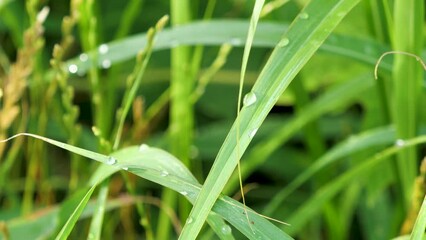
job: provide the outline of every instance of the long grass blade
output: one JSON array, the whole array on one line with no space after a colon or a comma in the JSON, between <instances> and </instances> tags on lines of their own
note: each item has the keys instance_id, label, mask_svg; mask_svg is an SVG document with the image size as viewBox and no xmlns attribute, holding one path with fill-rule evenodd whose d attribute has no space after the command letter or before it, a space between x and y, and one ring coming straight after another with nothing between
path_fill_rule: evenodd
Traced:
<instances>
[{"instance_id":1,"label":"long grass blade","mask_svg":"<svg viewBox=\"0 0 426 240\"><path fill-rule=\"evenodd\" d=\"M421 144L426 142L426 136L421 136L405 141L403 145L394 145L376 154L362 163L333 180L333 181L320 189L305 203L297 210L292 215L288 221L293 226L287 230L290 234L294 234L301 230L305 223L309 221L315 214L319 213L323 205L339 192L345 188L351 181L358 180L360 176L366 176L372 173L371 170L380 163L385 160L403 150L409 147ZM368 184L368 182L364 182L364 184Z\"/></svg>"},{"instance_id":2,"label":"long grass blade","mask_svg":"<svg viewBox=\"0 0 426 240\"><path fill-rule=\"evenodd\" d=\"M59 233L56 237L55 239L58 240L66 240L71 232L74 226L91 196L93 192L97 185L93 185L81 200L77 207Z\"/></svg>"},{"instance_id":3,"label":"long grass blade","mask_svg":"<svg viewBox=\"0 0 426 240\"><path fill-rule=\"evenodd\" d=\"M248 22L240 20L212 20L207 22L196 22L164 30L157 35L156 43L153 50L155 51L167 49L171 49L177 43L183 45L194 45L217 46L227 43L231 44L236 47L245 45L243 40L247 37ZM392 50L387 46L379 43L373 40L363 39L333 33L319 48L320 52L329 53L350 58L372 66L374 66L382 53ZM144 33L106 44L109 50L106 54L98 57L98 66L107 58L113 64L134 58L140 50L146 46L147 42L147 35ZM279 41L282 34L288 29L288 25L284 24L269 22L260 22L253 43L253 47L275 47ZM87 72L92 63L88 60L82 61L78 58L67 61L66 65L71 67L74 63L78 70L78 74L83 74ZM391 59L386 59L379 67L389 73L392 69L392 63ZM130 48L127 46L135 46Z\"/></svg>"},{"instance_id":4,"label":"long grass blade","mask_svg":"<svg viewBox=\"0 0 426 240\"><path fill-rule=\"evenodd\" d=\"M417 218L412 232L410 238L410 240L415 240L422 239L425 237L426 223L426 196L425 196L419 213Z\"/></svg>"}]
</instances>

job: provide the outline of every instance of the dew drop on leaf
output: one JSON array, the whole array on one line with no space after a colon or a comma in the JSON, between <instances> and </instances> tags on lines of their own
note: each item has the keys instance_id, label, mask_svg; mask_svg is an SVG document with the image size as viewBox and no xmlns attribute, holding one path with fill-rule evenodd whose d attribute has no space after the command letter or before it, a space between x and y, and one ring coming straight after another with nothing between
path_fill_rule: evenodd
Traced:
<instances>
[{"instance_id":1,"label":"dew drop on leaf","mask_svg":"<svg viewBox=\"0 0 426 240\"><path fill-rule=\"evenodd\" d=\"M68 71L73 74L77 73L78 71L78 66L76 64L72 64L68 66Z\"/></svg>"},{"instance_id":2,"label":"dew drop on leaf","mask_svg":"<svg viewBox=\"0 0 426 240\"><path fill-rule=\"evenodd\" d=\"M160 174L160 175L164 177L169 175L169 172L165 170L162 170Z\"/></svg>"},{"instance_id":3,"label":"dew drop on leaf","mask_svg":"<svg viewBox=\"0 0 426 240\"><path fill-rule=\"evenodd\" d=\"M186 223L189 224L193 222L193 218L192 217L188 217L190 218L187 218Z\"/></svg>"},{"instance_id":4,"label":"dew drop on leaf","mask_svg":"<svg viewBox=\"0 0 426 240\"><path fill-rule=\"evenodd\" d=\"M230 226L228 225L224 225L221 229L221 230L223 234L228 235L232 233L232 230Z\"/></svg>"},{"instance_id":5,"label":"dew drop on leaf","mask_svg":"<svg viewBox=\"0 0 426 240\"><path fill-rule=\"evenodd\" d=\"M108 59L104 59L101 64L102 68L106 69L111 67L111 61Z\"/></svg>"},{"instance_id":6,"label":"dew drop on leaf","mask_svg":"<svg viewBox=\"0 0 426 240\"><path fill-rule=\"evenodd\" d=\"M290 41L289 40L288 38L282 38L278 44L278 47L284 47L288 45Z\"/></svg>"},{"instance_id":7,"label":"dew drop on leaf","mask_svg":"<svg viewBox=\"0 0 426 240\"><path fill-rule=\"evenodd\" d=\"M397 139L395 142L395 146L400 147L401 147L405 145L405 141L402 139Z\"/></svg>"},{"instance_id":8,"label":"dew drop on leaf","mask_svg":"<svg viewBox=\"0 0 426 240\"><path fill-rule=\"evenodd\" d=\"M252 139L256 134L258 130L258 128L254 129L249 133L249 138Z\"/></svg>"},{"instance_id":9,"label":"dew drop on leaf","mask_svg":"<svg viewBox=\"0 0 426 240\"><path fill-rule=\"evenodd\" d=\"M86 62L88 59L88 55L84 53L83 53L79 55L79 60L83 62Z\"/></svg>"},{"instance_id":10,"label":"dew drop on leaf","mask_svg":"<svg viewBox=\"0 0 426 240\"><path fill-rule=\"evenodd\" d=\"M247 107L255 103L257 99L257 98L254 92L251 92L247 93L244 97L243 101L243 105Z\"/></svg>"},{"instance_id":11,"label":"dew drop on leaf","mask_svg":"<svg viewBox=\"0 0 426 240\"><path fill-rule=\"evenodd\" d=\"M141 152L149 149L149 146L146 144L141 144L139 147L139 151L141 151Z\"/></svg>"},{"instance_id":12,"label":"dew drop on leaf","mask_svg":"<svg viewBox=\"0 0 426 240\"><path fill-rule=\"evenodd\" d=\"M98 49L100 54L106 54L109 50L109 48L107 44L102 44L98 47L100 48Z\"/></svg>"},{"instance_id":13,"label":"dew drop on leaf","mask_svg":"<svg viewBox=\"0 0 426 240\"><path fill-rule=\"evenodd\" d=\"M304 12L299 15L300 19L308 19L309 18L309 14L305 12Z\"/></svg>"},{"instance_id":14,"label":"dew drop on leaf","mask_svg":"<svg viewBox=\"0 0 426 240\"><path fill-rule=\"evenodd\" d=\"M117 163L117 159L111 156L109 156L106 162L108 165L113 165Z\"/></svg>"}]
</instances>

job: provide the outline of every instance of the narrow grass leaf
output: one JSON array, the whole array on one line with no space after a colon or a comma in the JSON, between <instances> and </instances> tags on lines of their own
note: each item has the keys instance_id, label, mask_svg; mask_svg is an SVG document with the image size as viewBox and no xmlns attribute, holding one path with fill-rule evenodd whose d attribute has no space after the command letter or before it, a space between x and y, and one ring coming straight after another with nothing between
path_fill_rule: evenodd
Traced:
<instances>
[{"instance_id":1,"label":"narrow grass leaf","mask_svg":"<svg viewBox=\"0 0 426 240\"><path fill-rule=\"evenodd\" d=\"M106 204L107 204L107 200L109 189L109 179L105 179L100 185L97 202L96 203L95 209L90 226L89 233L87 239L90 240L97 240L101 239L102 227Z\"/></svg>"},{"instance_id":2,"label":"narrow grass leaf","mask_svg":"<svg viewBox=\"0 0 426 240\"><path fill-rule=\"evenodd\" d=\"M55 239L58 240L66 240L74 227L74 226L84 209L93 192L97 185L93 185L81 200L77 207L64 226Z\"/></svg>"},{"instance_id":3,"label":"narrow grass leaf","mask_svg":"<svg viewBox=\"0 0 426 240\"><path fill-rule=\"evenodd\" d=\"M260 15L262 9L265 1L263 0L256 0L255 4L250 22L248 33L244 50L240 75L239 87L237 109L237 121L236 123L237 127L236 133L237 143L236 141L237 147L237 161L239 181L240 188L242 199L244 206L246 205L245 200L240 168L240 162L239 155L240 157L239 148L239 141L240 129L239 118L241 107L241 103L243 90L243 86L249 57L253 41ZM248 215L246 209L244 209L247 219L248 225L250 226Z\"/></svg>"},{"instance_id":4,"label":"narrow grass leaf","mask_svg":"<svg viewBox=\"0 0 426 240\"><path fill-rule=\"evenodd\" d=\"M289 234L294 234L300 231L307 222L312 219L314 215L318 214L321 210L324 204L339 192L346 188L351 181L355 181L361 182L359 178L361 176L365 176L361 179L365 179L366 174L371 174L375 166L404 149L413 146L426 142L426 136L421 136L412 139L406 140L404 145L400 146L394 145L378 153L352 169L344 173L339 177L335 179L330 183L316 191L314 195L310 197L308 201L304 204L292 214L288 221L292 227L288 229ZM364 184L368 184L368 182L364 182Z\"/></svg>"},{"instance_id":5,"label":"narrow grass leaf","mask_svg":"<svg viewBox=\"0 0 426 240\"><path fill-rule=\"evenodd\" d=\"M311 165L294 180L279 192L276 195L268 204L264 210L264 214L268 215L273 213L284 200L288 196L295 190L316 173L345 156L349 155L362 150L370 148L374 146L379 146L393 143L395 140L395 131L389 127L385 127L367 131L350 137L330 150Z\"/></svg>"},{"instance_id":6,"label":"narrow grass leaf","mask_svg":"<svg viewBox=\"0 0 426 240\"><path fill-rule=\"evenodd\" d=\"M164 30L157 35L156 43L153 49L155 51L167 49L171 49L177 42L182 45L192 45L219 46L226 43L232 44L234 46L243 46L247 35L247 29L249 29L249 22L240 20L213 20L209 21L196 22ZM331 34L325 42L319 48L320 52L323 52L346 57L362 62L371 66L375 66L377 60L383 52L391 51L390 47L368 39L362 39L340 34ZM147 35L145 33L132 36L106 44L109 50L106 54L99 56L98 65L106 59L110 60L113 65L135 57L141 49L145 47L147 43ZM255 36L253 42L253 47L275 47L282 35L288 28L288 24L269 22L260 22ZM74 64L79 68L79 74L86 73L92 64L89 60L82 61L77 58L67 61L66 66ZM380 65L381 70L389 72L392 70L392 58L386 58ZM130 48L127 46L135 46Z\"/></svg>"},{"instance_id":7,"label":"narrow grass leaf","mask_svg":"<svg viewBox=\"0 0 426 240\"><path fill-rule=\"evenodd\" d=\"M410 238L410 240L415 240L422 239L425 237L426 223L426 196L425 196L419 213L417 218L412 232Z\"/></svg>"}]
</instances>

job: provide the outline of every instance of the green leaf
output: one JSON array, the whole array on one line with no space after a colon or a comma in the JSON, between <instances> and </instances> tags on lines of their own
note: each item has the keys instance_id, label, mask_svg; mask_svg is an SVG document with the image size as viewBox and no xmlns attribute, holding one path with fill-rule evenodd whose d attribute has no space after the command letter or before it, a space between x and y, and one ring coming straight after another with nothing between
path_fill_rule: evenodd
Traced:
<instances>
[{"instance_id":1,"label":"green leaf","mask_svg":"<svg viewBox=\"0 0 426 240\"><path fill-rule=\"evenodd\" d=\"M217 46L227 43L237 46L244 46L244 40L247 36L248 22L241 20L210 20L212 21L192 22L192 23L164 30L157 34L156 41L153 49L154 51L170 49L178 44L183 45L194 45ZM377 60L383 52L390 51L389 47L381 44L373 40L356 38L349 36L337 34L331 34L325 42L319 48L320 52L328 53L353 59L372 66L376 64ZM107 44L109 51L101 56L98 56L98 66L101 66L102 62L107 59L113 64L125 61L135 57L139 51L145 47L147 43L147 38L145 33L136 35L120 40L112 42ZM282 35L288 28L288 24L269 22L260 22L253 43L253 47L275 47ZM66 65L76 64L78 68L78 74L85 74L93 63L89 60L82 61L76 58L67 61ZM385 58L380 65L380 69L390 72L392 68L391 62L391 58Z\"/></svg>"},{"instance_id":2,"label":"green leaf","mask_svg":"<svg viewBox=\"0 0 426 240\"><path fill-rule=\"evenodd\" d=\"M66 240L71 232L75 224L83 211L93 192L97 185L93 185L81 200L77 207L72 214L55 239L58 240Z\"/></svg>"},{"instance_id":3,"label":"green leaf","mask_svg":"<svg viewBox=\"0 0 426 240\"><path fill-rule=\"evenodd\" d=\"M374 146L389 144L395 142L395 131L389 127L385 127L367 131L357 135L352 136L339 144L330 150L311 165L294 180L290 183L272 199L264 211L264 215L272 214L284 200L288 196L306 181L316 173L345 156L349 155L358 151L370 148Z\"/></svg>"},{"instance_id":4,"label":"green leaf","mask_svg":"<svg viewBox=\"0 0 426 240\"><path fill-rule=\"evenodd\" d=\"M411 232L410 240L415 240L422 239L425 237L426 223L426 196L423 201L422 205L414 226L412 233Z\"/></svg>"},{"instance_id":5,"label":"green leaf","mask_svg":"<svg viewBox=\"0 0 426 240\"><path fill-rule=\"evenodd\" d=\"M328 201L339 192L346 188L351 181L357 181L361 184L361 180L365 180L368 175L374 172L373 170L380 171L378 168L374 169L378 164L408 147L417 145L426 142L426 136L422 136L414 138L405 141L403 145L394 145L378 153L344 173L337 178L332 180L331 182L317 190L314 195L310 197L304 204L291 215L288 221L293 226L287 231L291 234L294 234L301 230L304 225L308 221L316 214L318 214L326 202ZM367 180L366 182L362 182L364 184L369 184ZM364 176L361 179L360 176Z\"/></svg>"}]
</instances>

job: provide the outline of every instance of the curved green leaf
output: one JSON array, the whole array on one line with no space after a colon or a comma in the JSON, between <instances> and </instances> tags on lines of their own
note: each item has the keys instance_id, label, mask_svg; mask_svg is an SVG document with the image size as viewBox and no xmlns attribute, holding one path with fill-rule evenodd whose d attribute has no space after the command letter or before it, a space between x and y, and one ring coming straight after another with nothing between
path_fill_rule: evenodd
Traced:
<instances>
[{"instance_id":1,"label":"curved green leaf","mask_svg":"<svg viewBox=\"0 0 426 240\"><path fill-rule=\"evenodd\" d=\"M194 45L219 46L225 43L229 43L235 46L244 46L244 40L247 36L248 22L243 20L213 20L209 21L196 22L164 30L157 35L155 44L153 50L160 50L169 49L177 45ZM343 56L374 66L382 53L391 50L388 46L382 45L373 40L367 39L361 39L343 35L335 34L331 34L325 42L318 48L322 52ZM122 40L115 41L107 44L108 48L108 52L98 55L98 66L102 66L103 61L108 60L113 64L121 62L135 57L139 51L145 47L147 43L146 33L129 37ZM288 25L282 23L266 22L259 22L253 44L254 47L275 47L279 41L283 33L287 31ZM67 65L76 64L78 68L78 74L85 74L92 64L89 58L83 57L84 62L78 58L72 59L67 62ZM380 65L380 69L391 72L391 57L384 59Z\"/></svg>"}]
</instances>

